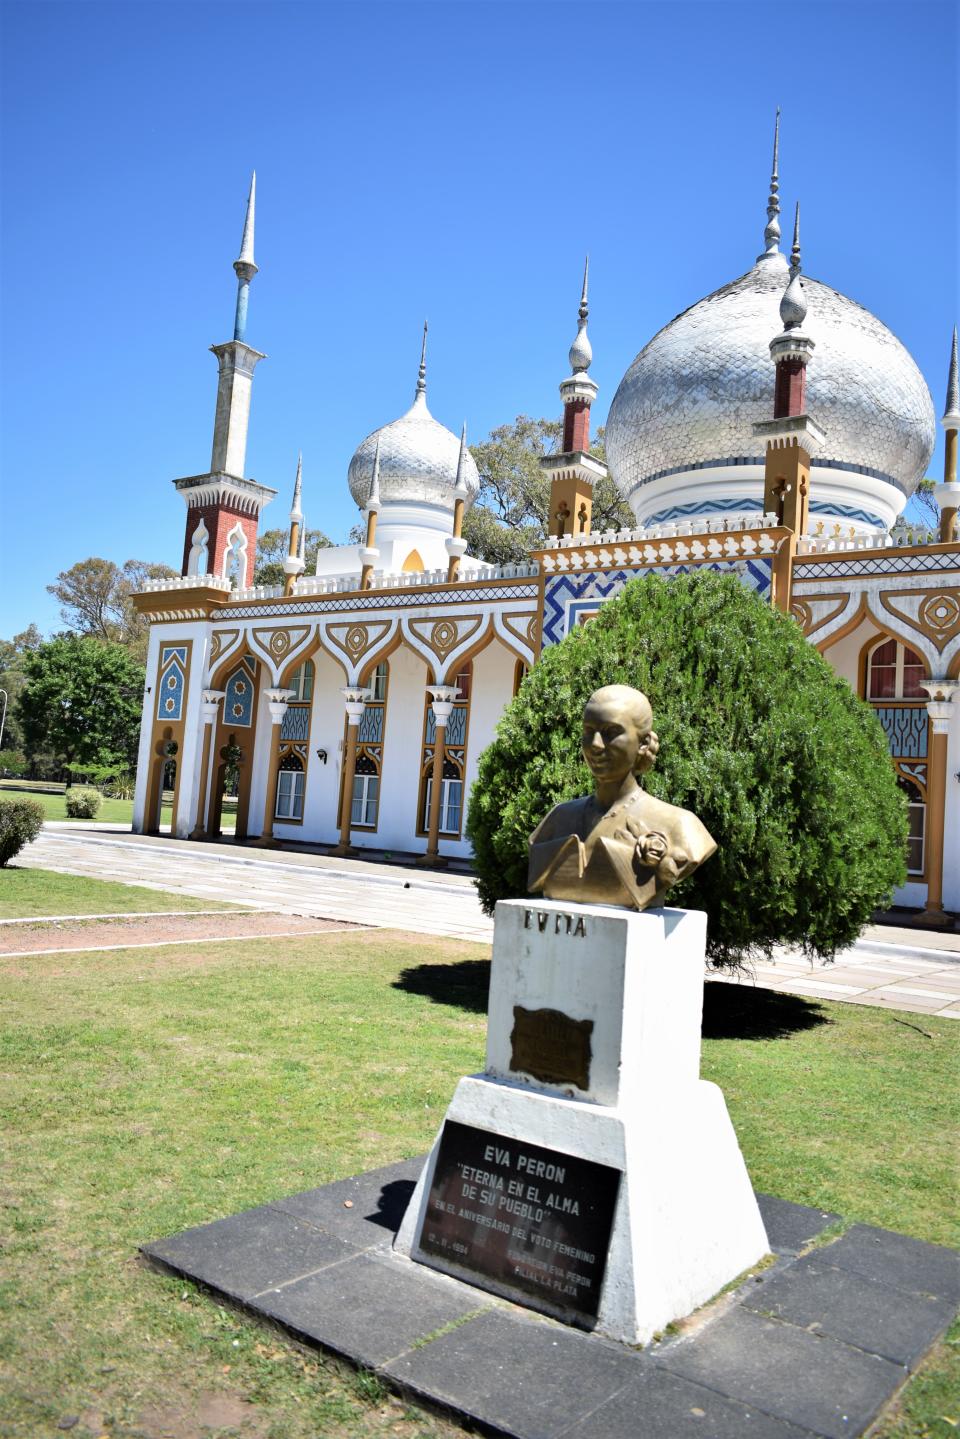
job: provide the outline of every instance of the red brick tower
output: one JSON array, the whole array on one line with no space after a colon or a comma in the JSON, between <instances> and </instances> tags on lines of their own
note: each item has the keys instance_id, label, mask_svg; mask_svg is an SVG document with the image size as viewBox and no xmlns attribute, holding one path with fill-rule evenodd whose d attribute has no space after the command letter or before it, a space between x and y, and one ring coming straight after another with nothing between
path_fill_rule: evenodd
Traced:
<instances>
[{"instance_id":1,"label":"red brick tower","mask_svg":"<svg viewBox=\"0 0 960 1439\"><path fill-rule=\"evenodd\" d=\"M572 374L560 384L560 392L564 407L562 452L542 458L541 465L551 479L551 489L548 534L558 537L590 533L594 482L606 473L606 466L588 453L590 442L590 410L599 388L587 373L592 360L592 349L587 334L589 257L586 258L578 318L578 333L568 353Z\"/></svg>"}]
</instances>

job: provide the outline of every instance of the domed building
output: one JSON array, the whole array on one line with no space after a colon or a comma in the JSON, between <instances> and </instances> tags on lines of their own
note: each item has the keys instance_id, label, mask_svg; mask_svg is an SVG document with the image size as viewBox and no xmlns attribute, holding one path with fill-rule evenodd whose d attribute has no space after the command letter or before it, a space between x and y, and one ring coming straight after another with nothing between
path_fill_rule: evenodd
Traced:
<instances>
[{"instance_id":1,"label":"domed building","mask_svg":"<svg viewBox=\"0 0 960 1439\"><path fill-rule=\"evenodd\" d=\"M960 554L957 461L960 401L955 335L943 419L947 440L939 529L910 531L897 520L928 466L935 439L934 407L924 379L901 342L870 311L802 272L798 209L789 261L780 251L777 139L762 251L751 269L678 315L641 348L614 394L605 434L610 473L637 519L631 529L598 533L592 529L593 487L607 467L589 448L593 400L586 270L568 376L561 383L562 451L541 461L551 485L547 540L524 564L497 567L468 555L461 528L481 482L467 443L431 416L426 399L426 326L413 406L360 441L346 479L363 519L364 542L320 549L314 574L304 574L303 482L297 466L283 586L256 586L253 571L259 512L276 492L243 475L253 371L263 355L245 342L249 285L254 276L252 188L241 250L234 340L214 347L220 371L211 470L173 482L188 506L181 578L153 583L135 602L151 626L133 827L155 833L164 791L174 790L173 835L218 838L224 793L236 794L238 842L314 844L334 853L404 853L429 866L470 857L463 821L478 760L510 698L542 651L591 617L632 578L654 572L666 578L704 567L736 576L763 601L791 615L831 664L877 712L910 813L909 880L896 898L935 921L960 908L960 787L948 780L960 767Z\"/></svg>"}]
</instances>

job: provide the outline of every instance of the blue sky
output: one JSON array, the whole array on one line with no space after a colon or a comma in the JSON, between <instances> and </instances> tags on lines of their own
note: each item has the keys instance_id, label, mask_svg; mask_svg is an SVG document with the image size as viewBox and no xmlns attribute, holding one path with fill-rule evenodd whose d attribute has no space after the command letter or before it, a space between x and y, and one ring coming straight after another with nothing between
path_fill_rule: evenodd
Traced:
<instances>
[{"instance_id":1,"label":"blue sky","mask_svg":"<svg viewBox=\"0 0 960 1439\"><path fill-rule=\"evenodd\" d=\"M208 467L217 371L207 346L231 338L237 256L250 169L258 169L257 277L252 286L248 340L270 356L256 371L247 474L281 491L262 522L284 524L298 447L303 449L306 519L341 539L357 517L344 479L352 451L370 430L406 410L414 393L422 317L430 317L428 400L436 417L475 440L519 413L555 415L573 333L583 252L591 251L591 332L601 420L628 363L654 332L680 310L749 267L761 247L774 108L782 104L781 193L786 213L802 198L805 269L874 310L911 349L942 412L950 334L957 312L956 6L946 3L659 3L294 3L35 3L3 5L3 563L0 634L60 624L47 582L89 554L180 563L185 507L169 481Z\"/></svg>"}]
</instances>

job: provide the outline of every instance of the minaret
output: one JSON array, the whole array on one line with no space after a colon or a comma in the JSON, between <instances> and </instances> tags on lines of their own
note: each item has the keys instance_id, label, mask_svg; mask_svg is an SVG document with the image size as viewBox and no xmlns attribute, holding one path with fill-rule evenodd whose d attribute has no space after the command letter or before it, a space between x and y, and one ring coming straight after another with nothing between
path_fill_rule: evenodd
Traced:
<instances>
[{"instance_id":1,"label":"minaret","mask_svg":"<svg viewBox=\"0 0 960 1439\"><path fill-rule=\"evenodd\" d=\"M765 250L757 257L758 262L780 257L779 245L781 234L779 219L780 211L778 161L780 110L777 106L775 124L770 191L767 204L767 224L764 231Z\"/></svg>"},{"instance_id":2,"label":"minaret","mask_svg":"<svg viewBox=\"0 0 960 1439\"><path fill-rule=\"evenodd\" d=\"M253 375L256 364L265 356L245 343L249 286L258 269L254 259L255 173L249 191L240 255L234 264L238 282L233 341L210 347L218 359L219 375L210 470L205 474L186 477L173 481L188 506L183 572L188 573L191 553L204 554L209 573L230 578L240 587L251 585L254 570L257 530L260 510L277 492L244 477L245 460Z\"/></svg>"},{"instance_id":3,"label":"minaret","mask_svg":"<svg viewBox=\"0 0 960 1439\"><path fill-rule=\"evenodd\" d=\"M467 543L462 537L463 523L468 492L464 477L465 458L467 453L466 421L462 428L454 492L454 514L452 535L445 542L448 555L448 564L447 583L454 583L458 579L460 563L467 548Z\"/></svg>"},{"instance_id":4,"label":"minaret","mask_svg":"<svg viewBox=\"0 0 960 1439\"><path fill-rule=\"evenodd\" d=\"M289 595L293 593L296 579L302 574L305 567L304 550L305 533L301 500L302 490L302 453L299 453L291 508L289 514L290 525L288 543L288 553L283 566L285 575L284 594Z\"/></svg>"},{"instance_id":5,"label":"minaret","mask_svg":"<svg viewBox=\"0 0 960 1439\"><path fill-rule=\"evenodd\" d=\"M568 355L572 373L559 386L564 408L562 453L544 457L539 463L551 480L548 534L559 538L591 531L593 483L606 474L606 465L589 454L590 410L599 388L587 373L593 357L587 332L589 256L585 262L580 304L578 312L578 331Z\"/></svg>"},{"instance_id":6,"label":"minaret","mask_svg":"<svg viewBox=\"0 0 960 1439\"><path fill-rule=\"evenodd\" d=\"M379 485L380 469L380 437L378 433L375 449L370 492L366 508L366 531L365 544L360 550L361 567L360 590L372 588L376 562L379 557L379 549L375 546L377 520L381 502ZM424 344L426 331L425 326Z\"/></svg>"},{"instance_id":7,"label":"minaret","mask_svg":"<svg viewBox=\"0 0 960 1439\"><path fill-rule=\"evenodd\" d=\"M960 375L958 371L958 339L956 325L953 332L945 411L941 421L945 431L944 476L942 484L936 487L935 496L941 508L940 529L940 540L946 544L958 540L957 523L960 506L960 484L958 480L958 431L960 427Z\"/></svg>"},{"instance_id":8,"label":"minaret","mask_svg":"<svg viewBox=\"0 0 960 1439\"><path fill-rule=\"evenodd\" d=\"M797 202L788 284L780 301L779 312L784 328L770 343L770 353L776 369L773 419L756 423L753 428L755 434L767 439L764 493L764 510L777 516L778 521L799 535L805 534L808 523L811 451L824 439L823 432L806 413L806 367L816 343L801 329L808 311L801 278L800 206Z\"/></svg>"}]
</instances>

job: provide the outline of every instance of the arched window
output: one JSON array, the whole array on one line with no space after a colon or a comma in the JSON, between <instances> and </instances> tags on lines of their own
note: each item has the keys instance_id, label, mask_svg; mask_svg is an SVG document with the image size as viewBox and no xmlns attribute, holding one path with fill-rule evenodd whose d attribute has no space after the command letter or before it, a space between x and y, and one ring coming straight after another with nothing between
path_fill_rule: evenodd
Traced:
<instances>
[{"instance_id":1,"label":"arched window","mask_svg":"<svg viewBox=\"0 0 960 1439\"><path fill-rule=\"evenodd\" d=\"M241 588L245 586L246 580L247 552L247 538L238 522L227 537L227 545L225 550L223 571L225 578L229 579L235 587Z\"/></svg>"},{"instance_id":2,"label":"arched window","mask_svg":"<svg viewBox=\"0 0 960 1439\"><path fill-rule=\"evenodd\" d=\"M302 820L303 814L304 777L302 761L295 753L288 753L280 761L278 774L275 813L276 819Z\"/></svg>"},{"instance_id":3,"label":"arched window","mask_svg":"<svg viewBox=\"0 0 960 1439\"><path fill-rule=\"evenodd\" d=\"M446 726L442 775L439 834L459 839L463 821L467 734L473 672L472 662L467 662L451 682L457 689L457 695ZM436 728L428 695L425 717L420 805L420 833L428 834L432 794L432 770Z\"/></svg>"},{"instance_id":4,"label":"arched window","mask_svg":"<svg viewBox=\"0 0 960 1439\"><path fill-rule=\"evenodd\" d=\"M867 698L874 701L892 699L926 700L927 696L920 683L926 676L926 667L921 657L901 642L893 639L887 639L875 646L869 654L867 672Z\"/></svg>"},{"instance_id":5,"label":"arched window","mask_svg":"<svg viewBox=\"0 0 960 1439\"><path fill-rule=\"evenodd\" d=\"M370 692L361 719L357 738L358 744L352 795L351 827L376 830L378 822L378 810L384 749L385 721L389 676L389 663L384 660L365 676L363 686Z\"/></svg>"},{"instance_id":6,"label":"arched window","mask_svg":"<svg viewBox=\"0 0 960 1439\"><path fill-rule=\"evenodd\" d=\"M289 704L309 703L312 699L315 672L312 660L305 660L293 673L286 682L286 688L293 691Z\"/></svg>"},{"instance_id":7,"label":"arched window","mask_svg":"<svg viewBox=\"0 0 960 1439\"><path fill-rule=\"evenodd\" d=\"M908 802L909 829L907 845L907 869L909 875L920 876L924 873L925 829L926 805L924 796L918 784L913 780L900 773L898 777L898 786L906 794Z\"/></svg>"},{"instance_id":8,"label":"arched window","mask_svg":"<svg viewBox=\"0 0 960 1439\"><path fill-rule=\"evenodd\" d=\"M208 572L208 551L209 533L203 519L201 518L193 534L188 563L188 575L202 575Z\"/></svg>"}]
</instances>

